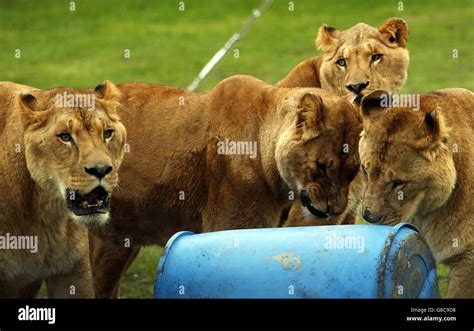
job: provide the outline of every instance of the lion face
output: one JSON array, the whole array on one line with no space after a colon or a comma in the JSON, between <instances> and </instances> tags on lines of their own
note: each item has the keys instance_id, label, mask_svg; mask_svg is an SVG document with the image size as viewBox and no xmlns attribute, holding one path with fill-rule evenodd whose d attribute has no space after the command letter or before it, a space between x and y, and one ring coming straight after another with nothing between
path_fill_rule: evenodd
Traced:
<instances>
[{"instance_id":1,"label":"lion face","mask_svg":"<svg viewBox=\"0 0 474 331\"><path fill-rule=\"evenodd\" d=\"M421 109L417 111L411 108L380 108L380 98L382 92L375 92L363 99L362 104L364 128L359 145L362 166L367 185L363 198L362 212L364 219L371 223L392 224L400 222L411 222L415 219L421 219L444 204L450 196L455 186L456 174L452 153L447 146L447 130L444 123L444 118L440 109L421 100Z\"/></svg>"},{"instance_id":2,"label":"lion face","mask_svg":"<svg viewBox=\"0 0 474 331\"><path fill-rule=\"evenodd\" d=\"M18 101L25 130L24 137L26 164L31 176L38 186L52 196L63 200L76 222L88 226L99 225L107 222L111 192L118 184L118 170L124 154L124 147L126 140L126 131L117 114L119 92L113 84L106 81L104 85L99 85L93 93L81 93L75 90L61 88L42 91L35 94L21 95Z\"/></svg>"},{"instance_id":3,"label":"lion face","mask_svg":"<svg viewBox=\"0 0 474 331\"><path fill-rule=\"evenodd\" d=\"M321 67L321 83L322 87L339 95L350 101L359 103L363 96L377 89L381 89L395 92L402 88L407 78L407 72L409 61L409 55L406 46L409 31L407 23L403 20L398 18L393 18L388 20L378 29L363 23L358 24L342 32L326 25L321 26L316 42L317 46L324 51L324 57Z\"/></svg>"},{"instance_id":4,"label":"lion face","mask_svg":"<svg viewBox=\"0 0 474 331\"><path fill-rule=\"evenodd\" d=\"M359 134L361 130L361 122L353 106L349 103L340 98L321 90L315 90L324 95L324 99L311 92L301 92L293 98L299 101L296 108L289 106L289 111L294 113L286 132L277 143L277 165L281 175L292 191L296 191L309 212L318 217L324 217L341 214L347 205L347 193L349 184L355 176L359 168L358 149Z\"/></svg>"}]
</instances>

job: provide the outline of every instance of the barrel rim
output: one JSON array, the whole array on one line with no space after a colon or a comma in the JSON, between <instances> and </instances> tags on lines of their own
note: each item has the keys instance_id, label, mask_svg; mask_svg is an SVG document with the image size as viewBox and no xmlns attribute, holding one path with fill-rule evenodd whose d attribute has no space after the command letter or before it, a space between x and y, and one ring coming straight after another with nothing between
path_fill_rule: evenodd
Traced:
<instances>
[{"instance_id":1,"label":"barrel rim","mask_svg":"<svg viewBox=\"0 0 474 331\"><path fill-rule=\"evenodd\" d=\"M380 262L379 264L378 273L377 290L378 298L385 298L385 277L387 270L388 257L389 257L392 246L397 234L404 228L410 229L414 231L419 234L420 234L419 230L413 225L408 223L399 223L394 225L391 230L387 236L384 246L383 250L381 252ZM426 245L426 242L423 243Z\"/></svg>"},{"instance_id":2,"label":"barrel rim","mask_svg":"<svg viewBox=\"0 0 474 331\"><path fill-rule=\"evenodd\" d=\"M156 298L160 298L159 294L160 286L162 275L166 261L168 257L170 250L173 245L180 237L185 236L194 235L194 233L190 231L180 231L176 233L175 233L167 242L159 260L157 267L156 276L157 274L156 279L154 285L155 287L153 293L154 291L154 297Z\"/></svg>"}]
</instances>

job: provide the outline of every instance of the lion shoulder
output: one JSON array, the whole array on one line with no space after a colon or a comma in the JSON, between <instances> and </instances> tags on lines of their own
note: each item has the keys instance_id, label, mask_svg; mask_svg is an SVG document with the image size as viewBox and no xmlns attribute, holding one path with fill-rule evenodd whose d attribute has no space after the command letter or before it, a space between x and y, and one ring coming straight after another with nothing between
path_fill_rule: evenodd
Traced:
<instances>
[{"instance_id":1,"label":"lion shoulder","mask_svg":"<svg viewBox=\"0 0 474 331\"><path fill-rule=\"evenodd\" d=\"M320 68L322 61L322 56L318 56L304 60L300 63L288 73L286 77L279 81L275 86L284 87L321 87L320 76Z\"/></svg>"}]
</instances>

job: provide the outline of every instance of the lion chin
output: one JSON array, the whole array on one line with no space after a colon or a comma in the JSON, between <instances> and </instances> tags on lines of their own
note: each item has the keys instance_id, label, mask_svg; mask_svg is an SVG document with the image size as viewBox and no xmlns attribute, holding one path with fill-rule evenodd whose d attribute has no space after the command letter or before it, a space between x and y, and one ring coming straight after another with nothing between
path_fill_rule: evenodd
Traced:
<instances>
[{"instance_id":1,"label":"lion chin","mask_svg":"<svg viewBox=\"0 0 474 331\"><path fill-rule=\"evenodd\" d=\"M96 213L85 215L77 216L79 215L74 215L73 218L74 223L89 228L97 228L103 226L108 222L109 218L109 212L105 213Z\"/></svg>"}]
</instances>

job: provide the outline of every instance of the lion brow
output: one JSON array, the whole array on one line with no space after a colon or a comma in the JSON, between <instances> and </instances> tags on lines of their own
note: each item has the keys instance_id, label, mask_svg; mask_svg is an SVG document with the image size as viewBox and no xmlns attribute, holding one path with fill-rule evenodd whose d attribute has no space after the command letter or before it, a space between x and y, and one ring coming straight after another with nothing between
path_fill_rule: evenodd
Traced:
<instances>
[{"instance_id":1,"label":"lion brow","mask_svg":"<svg viewBox=\"0 0 474 331\"><path fill-rule=\"evenodd\" d=\"M81 117L81 121L83 125L86 130L90 130L92 121L91 122L92 115L90 110L83 108L79 108L79 112Z\"/></svg>"}]
</instances>

